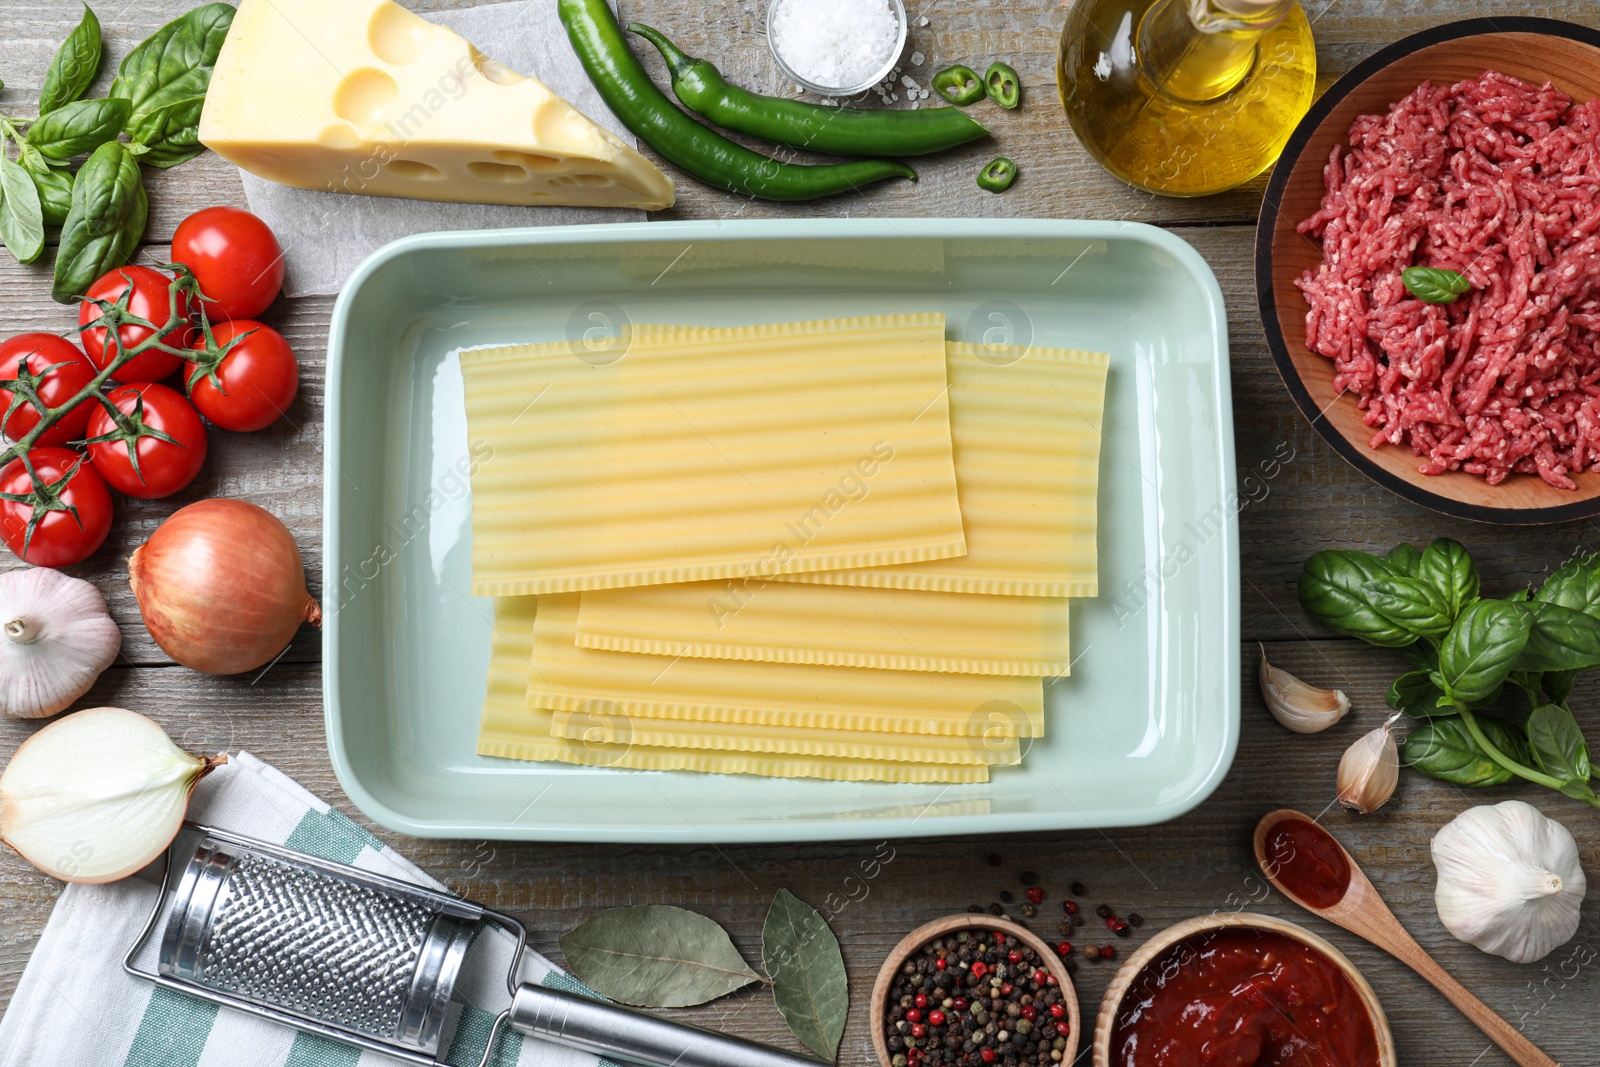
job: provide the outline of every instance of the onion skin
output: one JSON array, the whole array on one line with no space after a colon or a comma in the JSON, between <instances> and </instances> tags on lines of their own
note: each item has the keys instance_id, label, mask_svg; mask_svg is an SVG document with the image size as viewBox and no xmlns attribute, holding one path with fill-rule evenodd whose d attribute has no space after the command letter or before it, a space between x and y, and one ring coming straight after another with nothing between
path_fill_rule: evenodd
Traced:
<instances>
[{"instance_id":1,"label":"onion skin","mask_svg":"<svg viewBox=\"0 0 1600 1067\"><path fill-rule=\"evenodd\" d=\"M208 674L231 675L263 667L283 651L303 622L320 625L322 610L306 589L300 552L289 530L270 512L246 501L221 498L201 501L178 510L129 558L129 580L149 632L160 648L181 665Z\"/></svg>"}]
</instances>

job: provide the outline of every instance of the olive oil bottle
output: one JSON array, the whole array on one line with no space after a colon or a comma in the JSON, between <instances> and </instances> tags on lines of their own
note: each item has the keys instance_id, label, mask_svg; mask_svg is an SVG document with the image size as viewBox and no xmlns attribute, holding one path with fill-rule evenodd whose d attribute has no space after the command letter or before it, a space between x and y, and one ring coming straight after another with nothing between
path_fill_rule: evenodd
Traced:
<instances>
[{"instance_id":1,"label":"olive oil bottle","mask_svg":"<svg viewBox=\"0 0 1600 1067\"><path fill-rule=\"evenodd\" d=\"M1169 196L1198 196L1229 189L1261 173L1277 159L1292 131L1313 101L1316 57L1309 24L1297 0L1075 0L1062 35L1058 64L1058 87L1068 118L1082 143L1110 173L1141 189Z\"/></svg>"}]
</instances>

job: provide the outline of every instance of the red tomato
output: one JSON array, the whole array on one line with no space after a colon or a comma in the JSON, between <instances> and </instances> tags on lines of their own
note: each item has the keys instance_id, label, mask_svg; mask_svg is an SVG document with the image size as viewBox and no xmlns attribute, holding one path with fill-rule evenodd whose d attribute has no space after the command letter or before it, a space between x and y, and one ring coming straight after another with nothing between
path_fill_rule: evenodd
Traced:
<instances>
[{"instance_id":1,"label":"red tomato","mask_svg":"<svg viewBox=\"0 0 1600 1067\"><path fill-rule=\"evenodd\" d=\"M242 209L220 206L203 209L189 216L176 228L171 247L172 262L184 264L194 273L207 302L207 315L216 320L255 318L268 308L280 291L284 276L283 254L276 237L260 218Z\"/></svg>"},{"instance_id":2,"label":"red tomato","mask_svg":"<svg viewBox=\"0 0 1600 1067\"><path fill-rule=\"evenodd\" d=\"M219 347L242 336L212 372L193 380L192 375L201 364L186 364L185 379L194 381L189 391L191 401L208 420L225 429L250 432L267 427L283 415L298 393L298 370L294 353L285 339L275 330L250 319L236 319L213 326L213 335ZM204 349L203 336L191 347ZM220 390L213 377L222 384Z\"/></svg>"},{"instance_id":3,"label":"red tomato","mask_svg":"<svg viewBox=\"0 0 1600 1067\"><path fill-rule=\"evenodd\" d=\"M170 320L169 276L145 266L124 266L107 272L88 289L87 296L115 303L131 284L133 292L128 305L129 312L163 329ZM121 382L156 381L171 375L182 362L179 358L158 350L150 350L136 357L116 372L114 379ZM104 369L116 354L108 350L108 330L102 327L84 330L80 336L84 350L97 368ZM123 349L135 346L148 338L152 331L144 327L124 325L116 333ZM80 304L79 325L85 326L101 317L102 311L87 299ZM167 343L176 348L186 347L190 340L185 330L175 330L167 336ZM179 303L179 313L185 320L193 313L192 300L186 297Z\"/></svg>"},{"instance_id":4,"label":"red tomato","mask_svg":"<svg viewBox=\"0 0 1600 1067\"><path fill-rule=\"evenodd\" d=\"M96 377L96 369L81 350L64 338L49 333L31 332L0 342L0 417L9 409L15 395L8 384L25 372L32 379L39 398L46 407L57 407L82 391ZM64 415L37 439L36 446L59 446L82 437L94 404L90 401L79 405ZM12 440L19 440L39 423L39 413L32 403L24 400L5 420L0 432Z\"/></svg>"},{"instance_id":5,"label":"red tomato","mask_svg":"<svg viewBox=\"0 0 1600 1067\"><path fill-rule=\"evenodd\" d=\"M203 423L189 402L177 390L155 383L141 383L114 388L106 397L123 414L116 422L102 404L91 416L87 430L89 455L99 473L116 490L130 496L148 499L162 498L185 488L198 474L207 453L207 440ZM171 441L163 440L149 431L166 435ZM132 461L132 454L137 453L137 468Z\"/></svg>"},{"instance_id":6,"label":"red tomato","mask_svg":"<svg viewBox=\"0 0 1600 1067\"><path fill-rule=\"evenodd\" d=\"M68 448L47 447L31 450L26 458L47 489L37 494L22 457L13 460L0 471L0 493L23 495L27 500L0 500L0 535L12 552L29 564L45 567L61 567L78 563L92 555L105 540L111 527L112 499L103 480L86 457Z\"/></svg>"}]
</instances>

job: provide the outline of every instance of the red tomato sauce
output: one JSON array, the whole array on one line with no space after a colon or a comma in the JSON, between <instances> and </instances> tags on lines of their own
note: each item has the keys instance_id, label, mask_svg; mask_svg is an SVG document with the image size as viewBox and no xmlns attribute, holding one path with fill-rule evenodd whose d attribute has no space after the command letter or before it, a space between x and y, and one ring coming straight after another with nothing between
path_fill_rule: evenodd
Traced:
<instances>
[{"instance_id":1,"label":"red tomato sauce","mask_svg":"<svg viewBox=\"0 0 1600 1067\"><path fill-rule=\"evenodd\" d=\"M1351 877L1350 864L1340 845L1317 824L1302 819L1284 819L1273 826L1266 838L1267 870L1289 892L1314 908L1326 908L1338 903L1347 891Z\"/></svg>"},{"instance_id":2,"label":"red tomato sauce","mask_svg":"<svg viewBox=\"0 0 1600 1067\"><path fill-rule=\"evenodd\" d=\"M1200 933L1178 943L1150 963L1130 987L1118 1012L1111 1041L1111 1063L1117 1067L1378 1067L1376 1032L1357 991L1333 962L1308 945L1274 932L1234 928Z\"/></svg>"}]
</instances>

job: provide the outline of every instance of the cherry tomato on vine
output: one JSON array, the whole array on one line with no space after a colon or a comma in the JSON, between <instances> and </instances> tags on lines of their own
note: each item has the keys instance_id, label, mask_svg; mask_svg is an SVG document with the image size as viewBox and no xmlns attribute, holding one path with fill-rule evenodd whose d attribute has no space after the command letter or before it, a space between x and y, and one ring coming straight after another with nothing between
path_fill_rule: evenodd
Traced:
<instances>
[{"instance_id":1,"label":"cherry tomato on vine","mask_svg":"<svg viewBox=\"0 0 1600 1067\"><path fill-rule=\"evenodd\" d=\"M97 406L87 425L89 457L111 488L130 496L148 499L165 497L186 487L199 472L207 454L207 439L203 424L191 404L175 389L156 383L140 383L116 387L105 398L120 414L114 418L103 403Z\"/></svg>"},{"instance_id":2,"label":"cherry tomato on vine","mask_svg":"<svg viewBox=\"0 0 1600 1067\"><path fill-rule=\"evenodd\" d=\"M270 425L286 412L298 390L298 366L290 345L276 330L249 319L236 319L213 326L213 336L218 347L240 338L215 365L205 359L186 364L184 373L191 401L207 419L221 428L238 431L255 431ZM193 347L197 350L205 349L204 337L198 337Z\"/></svg>"},{"instance_id":3,"label":"cherry tomato on vine","mask_svg":"<svg viewBox=\"0 0 1600 1067\"><path fill-rule=\"evenodd\" d=\"M108 271L88 289L86 296L116 303L131 286L132 291L127 310L162 330L171 320L170 285L172 280L168 275L148 267L130 265ZM118 382L156 381L171 375L181 363L180 358L153 348L132 359L113 375ZM115 346L108 344L108 331L104 326L83 330L80 336L84 350L96 368L104 369L116 355ZM142 326L124 325L117 330L117 337L123 350L140 344L151 336L152 330ZM79 326L86 326L103 316L101 309L86 298L80 305ZM188 328L180 325L166 336L166 343L175 348L185 348L189 342ZM193 313L193 299L185 295L179 300L178 313L185 322Z\"/></svg>"},{"instance_id":4,"label":"cherry tomato on vine","mask_svg":"<svg viewBox=\"0 0 1600 1067\"><path fill-rule=\"evenodd\" d=\"M105 483L86 457L71 449L49 447L32 449L25 457L16 458L0 470L0 536L15 555L31 564L44 567L63 567L83 561L97 550L109 534L113 504ZM28 474L27 463L32 465L38 484Z\"/></svg>"},{"instance_id":5,"label":"cherry tomato on vine","mask_svg":"<svg viewBox=\"0 0 1600 1067\"><path fill-rule=\"evenodd\" d=\"M275 236L261 219L248 211L219 205L195 212L178 225L171 246L172 261L187 266L198 281L202 294L209 299L205 307L212 320L252 319L264 312L279 293L284 277L282 250Z\"/></svg>"},{"instance_id":6,"label":"cherry tomato on vine","mask_svg":"<svg viewBox=\"0 0 1600 1067\"><path fill-rule=\"evenodd\" d=\"M19 334L0 343L0 432L13 441L20 440L40 422L39 412L30 401L23 398L14 383L25 378L45 406L53 409L69 400L90 384L98 371L79 348L60 336L41 332ZM93 400L80 404L65 414L37 439L36 446L60 446L82 437L93 406Z\"/></svg>"}]
</instances>

